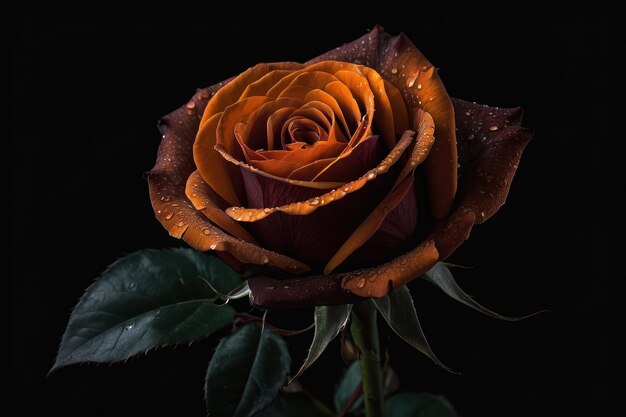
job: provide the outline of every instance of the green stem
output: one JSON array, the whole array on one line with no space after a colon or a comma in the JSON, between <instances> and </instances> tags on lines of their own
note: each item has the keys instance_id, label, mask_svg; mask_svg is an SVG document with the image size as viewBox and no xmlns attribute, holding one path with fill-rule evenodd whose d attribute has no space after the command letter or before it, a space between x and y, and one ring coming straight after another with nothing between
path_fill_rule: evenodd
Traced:
<instances>
[{"instance_id":1,"label":"green stem","mask_svg":"<svg viewBox=\"0 0 626 417\"><path fill-rule=\"evenodd\" d=\"M366 417L385 417L384 404L383 376L381 366L379 339L377 324L377 311L370 299L353 305L351 331L353 339L360 352L360 360L362 380L362 386L365 405Z\"/></svg>"}]
</instances>

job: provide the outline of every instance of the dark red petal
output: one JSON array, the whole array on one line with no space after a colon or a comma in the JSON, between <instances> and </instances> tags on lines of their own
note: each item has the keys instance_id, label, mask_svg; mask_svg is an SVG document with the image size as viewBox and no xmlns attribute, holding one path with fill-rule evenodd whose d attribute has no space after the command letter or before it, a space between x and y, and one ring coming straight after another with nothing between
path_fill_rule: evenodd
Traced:
<instances>
[{"instance_id":1,"label":"dark red petal","mask_svg":"<svg viewBox=\"0 0 626 417\"><path fill-rule=\"evenodd\" d=\"M530 131L520 126L523 113L522 108L495 108L452 98L455 108L460 167L459 189L454 212L447 221L438 228L433 235L442 260L446 258L467 239L474 224L479 224L487 220L504 204L522 153L533 135Z\"/></svg>"},{"instance_id":2,"label":"dark red petal","mask_svg":"<svg viewBox=\"0 0 626 417\"><path fill-rule=\"evenodd\" d=\"M393 184L396 176L386 175L379 175L362 188L319 208L307 215L293 215L277 211L246 226L261 243L263 247L297 258L315 268L321 269L377 204L386 195ZM296 201L306 201L320 195L319 190L299 186L276 180L242 169L249 208L278 207Z\"/></svg>"},{"instance_id":3,"label":"dark red petal","mask_svg":"<svg viewBox=\"0 0 626 417\"><path fill-rule=\"evenodd\" d=\"M356 250L345 262L342 266L342 270L346 270L351 266L372 265L384 263L389 261L410 248L409 245L418 225L418 209L415 189L412 186L398 205L387 214L381 225L365 244Z\"/></svg>"},{"instance_id":4,"label":"dark red petal","mask_svg":"<svg viewBox=\"0 0 626 417\"><path fill-rule=\"evenodd\" d=\"M256 277L248 279L248 283L250 290L250 305L265 309L282 309L305 308L321 305L331 305L352 304L364 299L341 288L341 277L336 275L331 277L322 275L318 276L287 280L280 280L264 277Z\"/></svg>"},{"instance_id":5,"label":"dark red petal","mask_svg":"<svg viewBox=\"0 0 626 417\"><path fill-rule=\"evenodd\" d=\"M459 158L461 165L461 172L459 192L457 203L459 209L471 209L476 217L476 223L480 224L493 215L504 203L508 194L512 179L519 163L522 153L533 135L530 131L519 126L523 115L522 108L496 108L480 105L457 99L453 99L457 120L457 134L459 146Z\"/></svg>"}]
</instances>

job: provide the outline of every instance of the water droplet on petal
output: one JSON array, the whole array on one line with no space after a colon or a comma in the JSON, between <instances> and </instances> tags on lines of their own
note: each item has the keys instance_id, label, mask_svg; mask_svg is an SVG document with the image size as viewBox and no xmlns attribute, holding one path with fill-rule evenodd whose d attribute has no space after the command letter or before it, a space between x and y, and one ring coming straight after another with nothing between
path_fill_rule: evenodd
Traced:
<instances>
[{"instance_id":1,"label":"water droplet on petal","mask_svg":"<svg viewBox=\"0 0 626 417\"><path fill-rule=\"evenodd\" d=\"M183 227L184 226L184 222L181 221L177 223L178 228L179 227Z\"/></svg>"},{"instance_id":2,"label":"water droplet on petal","mask_svg":"<svg viewBox=\"0 0 626 417\"><path fill-rule=\"evenodd\" d=\"M489 129L491 131L496 131L498 130L498 126L496 125L492 125L494 126L490 126Z\"/></svg>"},{"instance_id":3,"label":"water droplet on petal","mask_svg":"<svg viewBox=\"0 0 626 417\"><path fill-rule=\"evenodd\" d=\"M365 284L365 279L361 277L362 278L358 278L356 282L356 286L359 288L363 288Z\"/></svg>"},{"instance_id":4,"label":"water droplet on petal","mask_svg":"<svg viewBox=\"0 0 626 417\"><path fill-rule=\"evenodd\" d=\"M211 233L210 229L207 228L203 230L203 232L205 235L209 235Z\"/></svg>"},{"instance_id":5,"label":"water droplet on petal","mask_svg":"<svg viewBox=\"0 0 626 417\"><path fill-rule=\"evenodd\" d=\"M422 86L420 83L418 83L417 88L419 90L421 90Z\"/></svg>"},{"instance_id":6,"label":"water droplet on petal","mask_svg":"<svg viewBox=\"0 0 626 417\"><path fill-rule=\"evenodd\" d=\"M166 220L170 220L173 216L173 213L168 213L165 217Z\"/></svg>"},{"instance_id":7,"label":"water droplet on petal","mask_svg":"<svg viewBox=\"0 0 626 417\"><path fill-rule=\"evenodd\" d=\"M124 328L126 331L131 330L134 326L134 324L129 324L124 327Z\"/></svg>"},{"instance_id":8,"label":"water droplet on petal","mask_svg":"<svg viewBox=\"0 0 626 417\"><path fill-rule=\"evenodd\" d=\"M395 67L391 69L391 73L394 74L396 74L398 71L399 70Z\"/></svg>"},{"instance_id":9,"label":"water droplet on petal","mask_svg":"<svg viewBox=\"0 0 626 417\"><path fill-rule=\"evenodd\" d=\"M211 244L209 248L211 250L215 250L217 246L215 243L213 244Z\"/></svg>"}]
</instances>

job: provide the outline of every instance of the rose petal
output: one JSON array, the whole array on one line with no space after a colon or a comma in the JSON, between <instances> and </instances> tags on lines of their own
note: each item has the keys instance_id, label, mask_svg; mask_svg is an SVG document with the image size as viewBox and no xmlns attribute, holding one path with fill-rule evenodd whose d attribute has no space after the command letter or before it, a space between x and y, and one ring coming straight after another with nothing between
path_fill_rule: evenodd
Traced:
<instances>
[{"instance_id":1,"label":"rose petal","mask_svg":"<svg viewBox=\"0 0 626 417\"><path fill-rule=\"evenodd\" d=\"M267 178L293 185L315 189L330 189L338 187L345 184L345 182L336 182L310 181L296 180L270 174L248 164L238 160L229 155L225 150L218 146L214 147L222 156L225 160L244 169L249 172L266 177ZM261 161L255 162L260 164Z\"/></svg>"},{"instance_id":2,"label":"rose petal","mask_svg":"<svg viewBox=\"0 0 626 417\"><path fill-rule=\"evenodd\" d=\"M343 274L337 274L342 283L342 288L362 297L370 297L379 298L384 296L391 290L402 286L418 277L432 267L439 259L439 254L433 240L429 239L414 249L400 256L389 262L377 267L363 269Z\"/></svg>"},{"instance_id":3,"label":"rose petal","mask_svg":"<svg viewBox=\"0 0 626 417\"><path fill-rule=\"evenodd\" d=\"M353 233L328 263L324 269L324 274L328 274L343 262L355 251L368 241L382 225L387 215L395 209L404 199L409 190L413 191L413 181L407 181L408 177L412 174L416 167L424 161L428 155L434 141L434 123L430 115L420 109L415 116L417 120L415 124L419 127L418 134L414 148L404 167L397 178L394 185L389 193L357 229ZM412 216L417 219L417 211Z\"/></svg>"},{"instance_id":4,"label":"rose petal","mask_svg":"<svg viewBox=\"0 0 626 417\"><path fill-rule=\"evenodd\" d=\"M306 308L321 305L330 305L353 304L364 299L343 289L339 277L334 279L323 275L319 275L312 277L308 277L286 281L265 277L255 277L247 279L250 290L250 304L255 307L266 309L301 308Z\"/></svg>"},{"instance_id":5,"label":"rose petal","mask_svg":"<svg viewBox=\"0 0 626 417\"><path fill-rule=\"evenodd\" d=\"M403 33L394 37L384 31L380 26L376 26L371 32L352 42L314 58L305 64L312 64L330 60L344 61L368 66L376 70L387 80L392 83L399 89L410 112L416 112L419 107L431 114L435 122L437 140L426 162L426 172L428 188L428 202L432 216L436 219L442 219L447 216L453 203L457 187L457 152L453 108L444 86L432 65Z\"/></svg>"},{"instance_id":6,"label":"rose petal","mask_svg":"<svg viewBox=\"0 0 626 417\"><path fill-rule=\"evenodd\" d=\"M459 210L470 209L475 215L477 224L482 223L494 214L504 203L508 194L513 176L518 166L521 155L533 135L530 131L519 126L523 113L521 108L502 109L479 105L456 99L454 101L457 113L460 159L463 163L461 182L458 199Z\"/></svg>"},{"instance_id":7,"label":"rose petal","mask_svg":"<svg viewBox=\"0 0 626 417\"><path fill-rule=\"evenodd\" d=\"M192 149L196 131L200 122L198 111L203 111L207 99L221 87L217 85L197 92L189 103L164 117L160 122L159 127L163 135L155 166L147 175L151 201L157 218L173 237L181 238L196 249L204 251L211 249L229 252L242 263L267 264L293 272L309 270L306 265L288 257L259 247L250 243L229 236L216 227L202 214L195 209L185 195L186 179L195 171Z\"/></svg>"},{"instance_id":8,"label":"rose petal","mask_svg":"<svg viewBox=\"0 0 626 417\"><path fill-rule=\"evenodd\" d=\"M197 168L206 182L222 198L231 204L240 204L240 198L242 185L239 174L233 171L224 160L219 153L215 152L216 134L217 127L220 121L221 113L218 113L213 116L204 122L197 132L196 140L193 144L193 157Z\"/></svg>"},{"instance_id":9,"label":"rose petal","mask_svg":"<svg viewBox=\"0 0 626 417\"><path fill-rule=\"evenodd\" d=\"M414 183L399 204L386 215L381 225L368 240L345 260L340 266L341 270L346 271L373 265L377 265L391 261L392 259L409 250L416 244L416 239L421 216L417 202L417 184Z\"/></svg>"},{"instance_id":10,"label":"rose petal","mask_svg":"<svg viewBox=\"0 0 626 417\"><path fill-rule=\"evenodd\" d=\"M407 178L388 194L358 227L328 262L323 271L325 275L328 275L342 263L355 251L371 238L374 233L380 228L388 214L397 207L404 198L408 192L413 190L413 177Z\"/></svg>"},{"instance_id":11,"label":"rose petal","mask_svg":"<svg viewBox=\"0 0 626 417\"><path fill-rule=\"evenodd\" d=\"M382 157L379 147L379 136L372 136L362 141L348 152L344 153L338 158L315 161L301 168L296 169L291 173L290 178L297 179L313 178L317 181L349 181L358 177L375 166Z\"/></svg>"},{"instance_id":12,"label":"rose petal","mask_svg":"<svg viewBox=\"0 0 626 417\"><path fill-rule=\"evenodd\" d=\"M340 200L352 193L357 191L364 187L368 182L373 180L380 174L386 173L398 160L413 140L412 136L414 132L408 130L388 156L379 163L378 166L372 169L356 180L349 182L343 186L321 195L302 201L293 200L289 204L273 207L248 208L240 207L231 207L226 209L226 213L235 220L246 222L255 222L263 219L276 212L281 212L292 215L309 215L320 208Z\"/></svg>"},{"instance_id":13,"label":"rose petal","mask_svg":"<svg viewBox=\"0 0 626 417\"><path fill-rule=\"evenodd\" d=\"M185 193L196 209L201 212L212 222L233 236L250 243L259 244L241 225L226 214L224 210L227 206L225 202L208 186L201 176L198 171L194 171L188 178L186 185Z\"/></svg>"}]
</instances>

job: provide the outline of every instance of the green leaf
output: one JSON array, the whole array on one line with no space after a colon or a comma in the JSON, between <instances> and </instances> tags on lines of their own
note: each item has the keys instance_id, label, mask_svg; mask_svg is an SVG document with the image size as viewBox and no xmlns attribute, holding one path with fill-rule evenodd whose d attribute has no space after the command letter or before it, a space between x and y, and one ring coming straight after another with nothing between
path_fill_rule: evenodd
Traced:
<instances>
[{"instance_id":1,"label":"green leaf","mask_svg":"<svg viewBox=\"0 0 626 417\"><path fill-rule=\"evenodd\" d=\"M234 316L234 310L227 306L218 306L213 303L215 295L206 284L207 279L213 286L227 291L240 283L239 275L217 258L189 249L171 250L141 250L116 261L86 291L72 313L61 343L53 369L79 362L109 362L122 361L133 355L160 346L192 341L206 336L230 324Z\"/></svg>"},{"instance_id":2,"label":"green leaf","mask_svg":"<svg viewBox=\"0 0 626 417\"><path fill-rule=\"evenodd\" d=\"M421 328L411 295L407 287L403 286L396 289L384 297L372 300L379 311L385 320L396 334L412 346L429 357L440 366L451 372L436 356L430 347Z\"/></svg>"},{"instance_id":3,"label":"green leaf","mask_svg":"<svg viewBox=\"0 0 626 417\"><path fill-rule=\"evenodd\" d=\"M310 365L316 361L326 348L330 342L334 339L345 326L350 315L351 305L340 305L336 306L319 306L315 308L314 317L315 331L313 340L306 359L304 363L298 372L292 379L293 380L299 377Z\"/></svg>"},{"instance_id":4,"label":"green leaf","mask_svg":"<svg viewBox=\"0 0 626 417\"><path fill-rule=\"evenodd\" d=\"M457 415L453 408L448 401L443 398L431 394L423 393L404 392L395 395L385 401L385 407L387 416L400 417L456 417Z\"/></svg>"},{"instance_id":5,"label":"green leaf","mask_svg":"<svg viewBox=\"0 0 626 417\"><path fill-rule=\"evenodd\" d=\"M470 296L462 290L455 280L447 265L443 263L437 263L429 270L423 276L427 281L437 286L445 293L452 298L488 316L503 320L512 321L517 321L531 317L544 311L542 311L519 317L511 317L503 316L488 309L479 304Z\"/></svg>"},{"instance_id":6,"label":"green leaf","mask_svg":"<svg viewBox=\"0 0 626 417\"><path fill-rule=\"evenodd\" d=\"M213 417L246 417L255 415L267 407L274 399L285 382L289 371L291 360L285 342L269 328L263 329L258 322L241 327L237 331L221 340L212 358L207 371L205 386L205 396L208 414Z\"/></svg>"},{"instance_id":7,"label":"green leaf","mask_svg":"<svg viewBox=\"0 0 626 417\"><path fill-rule=\"evenodd\" d=\"M295 393L281 393L272 404L257 417L332 417L335 415L327 409L322 403L303 392Z\"/></svg>"},{"instance_id":8,"label":"green leaf","mask_svg":"<svg viewBox=\"0 0 626 417\"><path fill-rule=\"evenodd\" d=\"M361 384L362 378L360 365L360 361L355 361L349 367L343 377L334 395L334 406L337 413L341 413ZM389 395L391 391L397 389L397 377L394 371L389 366L383 369L384 389L385 395ZM364 401L361 392L348 411L356 414L358 410L362 409L364 405Z\"/></svg>"}]
</instances>

